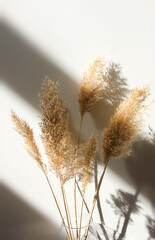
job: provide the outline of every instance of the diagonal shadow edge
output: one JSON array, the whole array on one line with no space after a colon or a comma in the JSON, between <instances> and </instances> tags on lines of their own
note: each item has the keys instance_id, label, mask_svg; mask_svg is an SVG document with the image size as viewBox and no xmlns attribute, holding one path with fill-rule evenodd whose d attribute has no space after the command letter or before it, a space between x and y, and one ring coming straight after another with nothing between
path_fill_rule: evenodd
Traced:
<instances>
[{"instance_id":1,"label":"diagonal shadow edge","mask_svg":"<svg viewBox=\"0 0 155 240\"><path fill-rule=\"evenodd\" d=\"M29 43L17 32L9 26L9 24L4 21L0 21L0 47L1 51L0 56L0 75L12 89L18 93L18 94L35 107L38 106L38 93L40 90L41 82L45 75L47 75L54 80L60 82L60 90L62 99L65 99L67 107L74 117L75 118L79 119L77 102L77 94L78 84L68 75L53 62L45 57L42 53ZM120 175L120 170L119 165L122 169L123 164L120 162L118 165L114 164L110 164L110 169L119 175ZM124 180L128 182L129 178L121 171L121 176Z\"/></svg>"},{"instance_id":2,"label":"diagonal shadow edge","mask_svg":"<svg viewBox=\"0 0 155 240\"><path fill-rule=\"evenodd\" d=\"M5 184L1 182L0 187L0 213L1 211L0 218L0 238L4 240L17 239L15 240L26 239L34 240L36 239L40 240L44 239L46 240L55 239L59 239L58 233L60 228L59 226L50 219L51 220L48 219L35 209L31 206L23 199L19 196L11 189Z\"/></svg>"}]
</instances>

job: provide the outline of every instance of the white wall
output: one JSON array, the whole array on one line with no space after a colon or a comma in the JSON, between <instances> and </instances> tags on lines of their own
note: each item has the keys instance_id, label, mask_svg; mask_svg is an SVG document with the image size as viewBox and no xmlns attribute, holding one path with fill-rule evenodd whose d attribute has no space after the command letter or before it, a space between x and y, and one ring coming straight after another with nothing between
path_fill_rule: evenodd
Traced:
<instances>
[{"instance_id":1,"label":"white wall","mask_svg":"<svg viewBox=\"0 0 155 240\"><path fill-rule=\"evenodd\" d=\"M127 80L127 84L129 89L151 83L151 91L153 98L155 95L155 32L154 28L155 24L155 2L152 0L122 1L124 0L94 1L72 1L32 0L22 1L24 0L4 1L0 0L0 104L1 108L0 127L0 144L1 148L0 153L0 178L2 185L6 186L22 198L29 204L56 223L60 224L60 220L54 204L51 201L50 193L44 177L40 171L29 157L24 149L22 140L12 128L10 117L10 109L14 109L22 117L28 121L35 130L36 134L39 134L37 124L39 122L38 97L37 95L41 86L42 79L46 74L54 80L60 81L60 97L65 101L70 113L72 126L76 132L79 123L78 106L76 101L78 88L83 72L94 58L99 55L104 54L108 60L121 65L123 75ZM105 199L109 197L109 193L114 194L116 189L122 189L131 193L135 193L136 189L133 181L123 161L119 160L110 164L106 174L100 196L102 208L106 223L112 228L116 227L117 219L113 212L106 203ZM145 215L147 214L153 217L154 204L153 199L153 193L154 188L148 184L139 194L138 199L142 208L140 215L135 215L133 224L128 224L127 235L127 239L147 239L148 234L145 225ZM92 132L101 132L97 127L97 120L89 115L84 123L85 138ZM151 113L146 122L155 130L155 104L151 109ZM89 203L93 193L94 188L92 184L88 192ZM99 173L100 175L103 166L99 166ZM94 216L98 217L97 208Z\"/></svg>"}]
</instances>

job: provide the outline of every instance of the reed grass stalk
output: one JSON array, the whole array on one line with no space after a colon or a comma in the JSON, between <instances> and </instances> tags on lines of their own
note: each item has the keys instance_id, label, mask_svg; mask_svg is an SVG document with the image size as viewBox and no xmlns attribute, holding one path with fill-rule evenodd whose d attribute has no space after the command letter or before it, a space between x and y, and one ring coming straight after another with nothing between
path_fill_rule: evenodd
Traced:
<instances>
[{"instance_id":1,"label":"reed grass stalk","mask_svg":"<svg viewBox=\"0 0 155 240\"><path fill-rule=\"evenodd\" d=\"M62 195L68 228L68 232L66 228L65 228L67 236L69 240L80 240L81 234L81 229L84 204L88 213L89 213L85 230L83 240L87 239L88 232L93 213L105 172L110 159L123 157L129 155L131 151L130 147L135 140L143 133L142 129L147 109L150 107L150 102L148 97L150 94L150 86L144 86L142 89L136 88L130 93L129 97L120 104L116 110L116 112L109 122L108 127L104 128L103 133L103 150L102 154L103 158L104 168L102 173L94 195L91 207L90 212L84 198L87 186L92 180L94 173L94 161L97 149L97 137L95 136L90 137L86 143L80 143L83 119L85 113L91 112L96 102L103 98L103 93L110 85L110 78L107 78L106 66L107 66L103 56L96 59L90 66L88 70L84 73L78 96L79 110L81 116L77 140L77 145L73 144L69 125L68 116L63 102L59 100L58 93L58 82L55 83L47 78L43 81L42 93L40 94L41 122L40 126L42 131L41 138L47 158L47 165L43 163L41 154L34 138L33 130L30 128L29 124L21 119L12 111L11 114L15 129L24 139L26 149L32 158L34 158L43 172L45 176L51 191L59 213L64 226L66 226L64 219L55 194L52 185L49 180L48 175L46 170L47 166L50 170L55 172L56 177L60 180ZM74 236L70 213L68 205L67 197L65 192L64 185L70 178L74 178L74 207L76 231L76 236ZM81 196L81 209L79 223L79 227L78 229L77 212L77 187ZM80 174L82 182L82 191L76 179L77 174Z\"/></svg>"},{"instance_id":2,"label":"reed grass stalk","mask_svg":"<svg viewBox=\"0 0 155 240\"><path fill-rule=\"evenodd\" d=\"M77 240L79 239L78 227L77 216L77 211L76 196L76 182L77 184L76 178L76 174L74 174L74 205L75 217L76 231ZM76 155L78 155L78 150L80 142L81 132L82 129L83 115L81 115L80 122L80 124L78 134L77 146L77 150ZM78 186L79 188L77 189L80 189L80 187Z\"/></svg>"},{"instance_id":3,"label":"reed grass stalk","mask_svg":"<svg viewBox=\"0 0 155 240\"><path fill-rule=\"evenodd\" d=\"M74 205L75 219L76 230L76 234L77 240L79 240L78 229L77 215L77 211L76 200L76 174L74 174Z\"/></svg>"},{"instance_id":4,"label":"reed grass stalk","mask_svg":"<svg viewBox=\"0 0 155 240\"><path fill-rule=\"evenodd\" d=\"M85 200L85 199L83 199L83 197L82 191L81 190L77 181L76 180L76 184L78 188L79 192L81 196L81 198L82 198L84 202L85 207L89 215L89 209L87 204Z\"/></svg>"},{"instance_id":5,"label":"reed grass stalk","mask_svg":"<svg viewBox=\"0 0 155 240\"><path fill-rule=\"evenodd\" d=\"M66 201L64 190L62 182L61 184L60 182L61 186L62 195L63 197L64 207L66 215L67 223L68 227L69 235L70 240L74 240L74 234L72 229L72 233L71 230L72 228L71 227L69 217L67 206ZM64 227L66 226L65 224Z\"/></svg>"},{"instance_id":6,"label":"reed grass stalk","mask_svg":"<svg viewBox=\"0 0 155 240\"><path fill-rule=\"evenodd\" d=\"M92 217L94 209L98 195L101 185L106 169L109 161L107 161L105 165L101 176L98 184L97 189L94 195L92 205L90 209L90 214L89 212L88 220L86 224L86 226L87 226L85 231L84 233L83 240L86 240L89 228L89 227Z\"/></svg>"},{"instance_id":7,"label":"reed grass stalk","mask_svg":"<svg viewBox=\"0 0 155 240\"><path fill-rule=\"evenodd\" d=\"M81 230L82 220L83 212L84 198L85 193L83 193L82 202L81 207L80 218L79 231L79 240L81 236Z\"/></svg>"},{"instance_id":8,"label":"reed grass stalk","mask_svg":"<svg viewBox=\"0 0 155 240\"><path fill-rule=\"evenodd\" d=\"M59 213L63 224L65 226L66 225L64 219L62 215L62 212L61 211L58 203L53 189L48 177L46 172L44 169L43 172L45 176L49 186L52 194L57 207ZM69 238L69 235L67 229L65 228L66 233Z\"/></svg>"}]
</instances>

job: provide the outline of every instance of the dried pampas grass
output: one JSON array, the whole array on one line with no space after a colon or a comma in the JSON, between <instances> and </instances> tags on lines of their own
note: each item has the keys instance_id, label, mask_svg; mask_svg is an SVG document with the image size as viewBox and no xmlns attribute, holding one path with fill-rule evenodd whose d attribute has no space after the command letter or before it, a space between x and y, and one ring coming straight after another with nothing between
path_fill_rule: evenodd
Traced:
<instances>
[{"instance_id":1,"label":"dried pampas grass","mask_svg":"<svg viewBox=\"0 0 155 240\"><path fill-rule=\"evenodd\" d=\"M12 120L14 124L15 130L24 138L25 144L26 149L30 156L36 160L41 169L43 169L43 164L42 162L40 153L37 145L35 141L33 131L30 127L27 122L21 119L12 111L11 110L11 114Z\"/></svg>"},{"instance_id":2,"label":"dried pampas grass","mask_svg":"<svg viewBox=\"0 0 155 240\"><path fill-rule=\"evenodd\" d=\"M131 152L130 151L129 147L132 143L134 141L138 138L142 132L142 127L144 120L146 112L146 110L149 106L148 102L149 90L149 86L146 86L141 89L137 88L132 91L129 96L129 98L121 103L113 117L111 119L109 124L107 128L104 129L103 136L103 162L105 163L111 158L116 158L127 155Z\"/></svg>"},{"instance_id":3,"label":"dried pampas grass","mask_svg":"<svg viewBox=\"0 0 155 240\"><path fill-rule=\"evenodd\" d=\"M82 181L82 189L84 193L88 184L89 183L90 183L94 174L94 159L96 154L97 148L97 137L93 136L86 142L84 149L85 148L83 155L84 155L83 168L82 174L83 172Z\"/></svg>"},{"instance_id":4,"label":"dried pampas grass","mask_svg":"<svg viewBox=\"0 0 155 240\"><path fill-rule=\"evenodd\" d=\"M11 114L15 129L19 134L23 136L25 142L25 146L29 154L35 159L45 175L60 215L62 221L65 226L67 221L66 233L69 239L80 239L83 210L84 203L88 211L88 208L84 198L88 185L91 182L94 175L94 160L97 149L97 137L93 135L84 143L80 143L80 137L84 114L91 111L95 103L105 96L106 96L105 91L107 87L111 89L113 82L119 80L117 76L113 80L107 73L108 69L104 57L100 56L90 66L83 76L78 97L79 107L81 118L77 141L77 145L73 144L69 125L68 116L63 102L59 100L58 93L58 83L55 83L47 78L43 82L42 90L40 94L41 124L40 122L41 132L41 137L45 152L48 159L45 166L42 161L42 158L34 138L33 132L28 123L19 118L12 110ZM147 108L150 106L148 97L150 89L147 85L141 89L137 88L132 91L127 99L122 102L117 109L115 114L111 119L108 126L103 131L103 156L104 168L98 183L96 191L94 195L92 205L89 212L88 220L86 226L89 226L95 205L102 182L109 160L113 158L118 158L126 155L130 153L130 146L142 133L142 128ZM64 184L74 177L74 204L76 231L76 237L74 236L67 199L65 192ZM66 217L65 221L53 190L52 185L49 180L47 170L55 173L60 182ZM76 190L76 184L82 197L80 219L81 221L77 222ZM76 179L76 175L78 175L82 181L81 190ZM88 228L86 227L83 240L87 239ZM113 65L111 71L115 69ZM78 228L78 222L79 224L79 231Z\"/></svg>"},{"instance_id":5,"label":"dried pampas grass","mask_svg":"<svg viewBox=\"0 0 155 240\"><path fill-rule=\"evenodd\" d=\"M80 88L78 99L79 105L79 110L82 116L85 114L83 113L89 112L91 111L95 103L100 100L103 96L103 91L107 85L107 78L105 77L106 65L106 64L105 60L103 56L101 56L97 58L96 59L90 66L88 70L84 73Z\"/></svg>"},{"instance_id":6,"label":"dried pampas grass","mask_svg":"<svg viewBox=\"0 0 155 240\"><path fill-rule=\"evenodd\" d=\"M105 165L98 184L93 200L89 215L88 220L86 225L89 226L92 216L96 202L97 198L101 185L108 163L111 158L116 158L124 156L130 153L129 146L139 137L142 132L142 124L146 113L146 109L150 106L149 102L148 97L150 93L150 89L149 86L145 86L141 89L135 88L130 94L128 99L122 102L111 119L108 127L104 129L103 136L103 161ZM88 228L86 228L83 240L86 240L88 231Z\"/></svg>"},{"instance_id":7,"label":"dried pampas grass","mask_svg":"<svg viewBox=\"0 0 155 240\"><path fill-rule=\"evenodd\" d=\"M68 165L73 155L73 150L71 136L69 129L68 117L63 103L59 100L58 95L58 83L55 83L47 78L43 82L42 91L40 95L40 105L42 117L41 116L42 121L41 124L42 134L41 138L44 145L46 154L49 160L50 168L55 171L56 175L62 180L63 177L62 174L64 172L64 168Z\"/></svg>"}]
</instances>

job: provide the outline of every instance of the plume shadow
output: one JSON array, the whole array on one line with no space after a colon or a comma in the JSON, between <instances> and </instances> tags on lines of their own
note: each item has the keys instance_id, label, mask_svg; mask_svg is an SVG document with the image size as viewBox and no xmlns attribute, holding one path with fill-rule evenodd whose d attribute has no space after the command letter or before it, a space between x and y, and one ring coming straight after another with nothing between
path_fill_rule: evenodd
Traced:
<instances>
[{"instance_id":1,"label":"plume shadow","mask_svg":"<svg viewBox=\"0 0 155 240\"><path fill-rule=\"evenodd\" d=\"M74 142L77 137L77 131L75 125L80 123L80 115L78 111L77 92L78 94L79 86L75 80L60 68L51 58L49 59L36 47L32 44L4 19L1 19L0 24L0 77L7 85L39 111L39 101L38 94L40 91L42 83L42 79L47 76L54 81L59 81L60 85L59 90L61 99L65 101L67 110L71 113L69 118L73 135ZM104 99L96 104L94 110L91 114L97 129L101 130L107 123L116 108L126 95L127 89L126 79L122 77L121 68L119 64L111 63L107 71L107 75L110 85L104 93ZM90 122L83 130L88 137L92 132L92 126Z\"/></svg>"},{"instance_id":2,"label":"plume shadow","mask_svg":"<svg viewBox=\"0 0 155 240\"><path fill-rule=\"evenodd\" d=\"M58 67L56 63L44 55L34 45L29 42L15 29L4 20L0 20L0 76L3 81L20 96L26 100L30 104L38 110L39 110L39 99L38 94L40 91L42 83L42 79L47 76L55 82L59 81L60 85L59 87L60 95L60 99L65 100L67 110L73 114L70 117L71 125L74 135L76 134L75 128L73 127L73 123L75 119L79 119L77 100L77 94L78 86L73 78L72 78L59 67Z\"/></svg>"},{"instance_id":3,"label":"plume shadow","mask_svg":"<svg viewBox=\"0 0 155 240\"><path fill-rule=\"evenodd\" d=\"M149 235L148 240L155 239L155 219L151 218L151 217L147 215L145 216L146 218L146 227Z\"/></svg>"},{"instance_id":4,"label":"plume shadow","mask_svg":"<svg viewBox=\"0 0 155 240\"><path fill-rule=\"evenodd\" d=\"M149 200L152 204L152 206L155 206L155 191L154 193L155 186L155 160L154 162L155 156L155 132L150 127L149 135L140 139L138 140L140 141L135 142L132 147L132 151L131 155L122 160L126 163L125 164L126 168L132 180L132 184L136 190L135 194L133 197L132 204L129 205L127 217L126 215L123 226L121 230L121 232L118 239L120 240L121 239L125 236L127 228L131 215L133 212L135 205L136 207L136 202L140 193L144 194Z\"/></svg>"},{"instance_id":5,"label":"plume shadow","mask_svg":"<svg viewBox=\"0 0 155 240\"><path fill-rule=\"evenodd\" d=\"M122 72L120 64L114 63L112 61L107 69L106 78L108 82L108 85L103 93L103 99L96 103L92 112L91 113L95 125L98 130L103 130L107 125L110 119L113 115L116 109L120 103L124 100L127 95L128 91L127 80L122 76Z\"/></svg>"},{"instance_id":6,"label":"plume shadow","mask_svg":"<svg viewBox=\"0 0 155 240\"><path fill-rule=\"evenodd\" d=\"M132 214L139 214L141 209L140 205L137 203L139 203L138 198L139 190L136 191L135 194L132 194L125 191L123 191L120 189L118 189L115 194L110 194L110 200L107 199L106 201L114 211L114 214L118 216L118 220L117 222L116 229L113 234L113 240L120 240L124 238L126 234L127 228L129 223L133 222Z\"/></svg>"},{"instance_id":7,"label":"plume shadow","mask_svg":"<svg viewBox=\"0 0 155 240\"><path fill-rule=\"evenodd\" d=\"M130 156L125 159L125 163L129 174L131 177L136 189L140 189L148 198L151 202L154 207L155 205L155 190L154 192L155 186L155 136L155 132L150 127L149 136L146 137L140 140L133 145L133 150Z\"/></svg>"},{"instance_id":8,"label":"plume shadow","mask_svg":"<svg viewBox=\"0 0 155 240\"><path fill-rule=\"evenodd\" d=\"M119 105L126 97L129 92L127 84L127 79L122 76L122 72L120 64L115 63L111 62L107 70L106 77L109 84L103 94L103 99L96 103L92 112L91 111L91 115L94 121L94 123L96 127L99 131L103 130L107 125L110 119L113 115L116 109ZM95 189L97 189L98 179L98 171L97 166L98 168L98 163L102 163L101 154L97 152L97 156L95 160ZM102 210L100 198L100 196L98 193L97 202L97 206L99 215L101 222L105 223ZM105 236L107 240L109 238L108 237L105 230Z\"/></svg>"},{"instance_id":9,"label":"plume shadow","mask_svg":"<svg viewBox=\"0 0 155 240\"><path fill-rule=\"evenodd\" d=\"M104 227L105 223L105 222L102 210L100 198L100 193L98 193L97 200L97 207L101 223L104 223L100 225L101 230L104 235L105 239L108 240L109 240L108 234L106 228ZM98 180L98 170L97 157L95 160L94 173L95 171L95 191L97 190ZM100 235L97 231L97 239L100 239ZM98 158L99 157L99 153L97 153Z\"/></svg>"},{"instance_id":10,"label":"plume shadow","mask_svg":"<svg viewBox=\"0 0 155 240\"><path fill-rule=\"evenodd\" d=\"M40 89L42 81L45 75L49 76L52 80L60 82L60 91L61 93L60 98L65 99L68 110L72 113L70 120L74 136L78 136L74 125L74 121L77 123L79 119L77 97L77 92L79 88L78 84L55 63L50 59L44 56L44 54L31 44L9 24L3 20L0 24L0 76L5 82L8 85L23 98L34 107L38 109L39 102L38 101L38 93ZM122 77L121 68L119 64L111 63L109 67L107 76L110 80L110 85L104 95L104 99L97 103L91 115L94 121L96 128L99 130L103 129L107 124L110 118L119 104L125 97L128 92L127 87L126 79ZM141 156L137 157L139 153L136 153L134 157L129 157L129 161L124 161L128 169L129 173L137 187L141 186L141 182L142 174L138 172L144 172L146 161L142 161L143 168L138 164L141 164L140 160ZM146 181L142 181L149 186L155 186L153 178L149 180L150 176L155 168L155 163L153 163L153 157L151 161L146 157L150 163L149 162L146 167L146 171L148 176L144 176ZM152 142L150 147L148 143L144 146L148 154L151 150L152 157L155 156ZM120 172L118 167L110 165L110 168L120 175ZM152 190L150 194L153 203L155 200L155 195ZM121 176L124 180L128 181L125 174L122 172ZM89 125L90 129L86 129L89 133L91 129ZM132 163L133 158L137 161ZM118 164L122 165L121 160ZM150 164L153 167L148 168ZM139 162L138 160L134 158L139 158ZM136 176L137 172L139 177Z\"/></svg>"},{"instance_id":11,"label":"plume shadow","mask_svg":"<svg viewBox=\"0 0 155 240\"><path fill-rule=\"evenodd\" d=\"M155 205L155 177L154 179L155 173L155 163L154 158L155 160L155 134L154 130L150 128L148 135L138 139L132 146L131 149L131 153L128 157L119 159L117 160L110 161L109 165L110 169L116 173L119 173L119 175L124 181L129 183L134 189L140 189L142 194L151 202L154 207Z\"/></svg>"},{"instance_id":12,"label":"plume shadow","mask_svg":"<svg viewBox=\"0 0 155 240\"><path fill-rule=\"evenodd\" d=\"M155 206L155 177L154 179L155 173L155 133L151 127L149 133L147 136L140 139L132 145L132 154L124 159L123 158L116 161L113 160L111 165L110 163L110 168L115 172L119 172L122 178L131 184L135 190L135 195L126 192L122 192L119 189L116 196L111 194L112 201L109 203L114 210L116 215L118 215L118 221L116 231L113 236L115 240L120 240L125 236L127 229L128 225L131 220L131 215L135 212L137 205L138 201L138 197L140 193L144 195L151 202L153 207ZM97 200L97 205L100 218L106 225L104 218L100 201L100 196ZM121 220L123 217L123 213L121 216L121 211L123 212L124 203L126 206L126 210L128 210L124 215L124 219L123 224L120 228ZM96 171L95 176L96 176L95 183L96 187L98 182L97 175L97 162L95 168ZM120 234L116 236L117 229L121 229ZM136 209L140 211L140 208ZM125 209L124 212L125 213Z\"/></svg>"},{"instance_id":13,"label":"plume shadow","mask_svg":"<svg viewBox=\"0 0 155 240\"><path fill-rule=\"evenodd\" d=\"M18 196L10 189L5 185L1 183L0 188L0 239L7 240L27 240L25 239L34 240L43 240L41 239L48 240L54 239L56 240L60 239L60 235L59 237L58 234L60 227L55 224L47 219L42 215L34 209L31 206Z\"/></svg>"}]
</instances>

